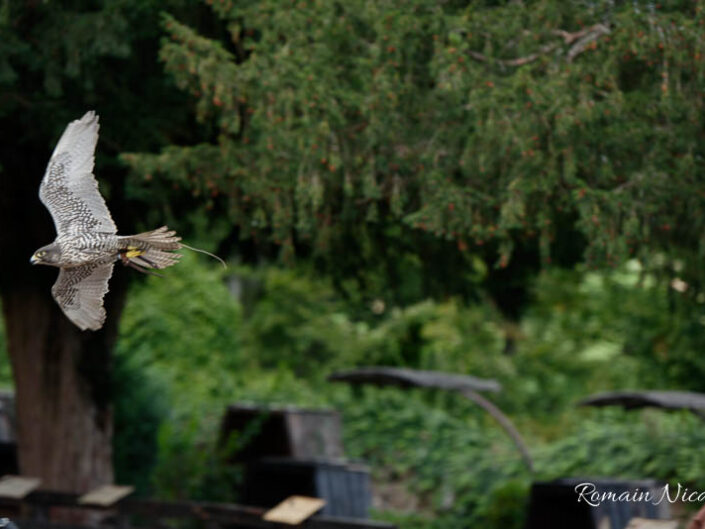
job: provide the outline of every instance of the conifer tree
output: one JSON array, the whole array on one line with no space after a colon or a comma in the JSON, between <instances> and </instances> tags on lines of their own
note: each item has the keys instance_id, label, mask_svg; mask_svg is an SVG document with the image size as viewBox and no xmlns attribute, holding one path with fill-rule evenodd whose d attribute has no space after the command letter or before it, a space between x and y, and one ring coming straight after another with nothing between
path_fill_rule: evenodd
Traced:
<instances>
[{"instance_id":1,"label":"conifer tree","mask_svg":"<svg viewBox=\"0 0 705 529\"><path fill-rule=\"evenodd\" d=\"M152 189L186 188L216 204L224 204L241 237L259 236L279 245L286 257L303 247L320 256L341 256L344 248L363 250L393 226L411 234L427 233L455 244L461 252L481 252L490 245L497 270L510 265L514 249L529 244L547 264L561 252L556 237L580 242L583 260L591 266L614 266L628 258L663 251L686 258L688 280L699 281L703 250L703 144L704 16L702 2L686 0L669 2L595 0L582 2L532 1L438 2L431 0L331 2L324 0L207 1L229 30L225 38L208 38L171 15L163 20L169 38L161 47L161 58L178 85L197 100L198 120L215 125L213 141L187 146L171 146L159 153L124 156L138 174L151 180Z\"/></svg>"}]
</instances>

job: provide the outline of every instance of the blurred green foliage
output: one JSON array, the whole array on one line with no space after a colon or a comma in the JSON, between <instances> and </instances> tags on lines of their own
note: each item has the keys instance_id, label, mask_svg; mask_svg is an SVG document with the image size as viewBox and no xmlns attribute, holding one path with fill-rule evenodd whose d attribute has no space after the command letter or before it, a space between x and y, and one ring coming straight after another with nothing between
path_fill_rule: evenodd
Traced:
<instances>
[{"instance_id":1,"label":"blurred green foliage","mask_svg":"<svg viewBox=\"0 0 705 529\"><path fill-rule=\"evenodd\" d=\"M652 477L701 485L705 462L699 455L705 432L699 420L687 413L634 412L576 409L575 402L593 392L607 389L696 387L705 362L692 347L705 335L705 326L686 325L691 338L653 332L684 320L682 312L668 313L670 295L634 261L612 274L547 269L536 284L535 302L512 332L518 344L513 356L502 352L507 323L489 304L467 306L453 299L441 303L426 301L404 308L369 306L369 318L357 318L325 278L297 269L234 267L224 272L190 254L164 278L149 278L132 286L117 348L119 393L115 447L118 475L128 483L141 476L144 490L169 498L237 499L240 469L222 465L226 452L218 443L218 427L226 404L238 401L336 408L343 413L346 454L370 463L378 496L387 498L374 515L403 523L403 527L520 527L531 478L511 442L486 413L459 396L439 391L365 387L355 388L324 381L332 370L362 365L399 365L464 373L500 379L504 390L492 398L513 418L530 444L538 479L571 476ZM656 350L668 350L668 364L689 366L690 373L666 369Z\"/></svg>"},{"instance_id":2,"label":"blurred green foliage","mask_svg":"<svg viewBox=\"0 0 705 529\"><path fill-rule=\"evenodd\" d=\"M544 263L559 259L572 244L589 264L613 266L659 248L684 257L685 275L694 280L704 278L695 258L704 256L703 147L703 95L705 45L701 37L705 12L697 2L679 1L662 5L647 1L558 2L554 0L454 2L407 0L403 2L242 0L207 2L224 30L216 35L174 12L164 16L160 57L173 81L196 102L196 119L213 128L212 137L197 144L171 145L157 153L129 153L122 157L134 170L135 180L165 193L175 185L205 199L206 208L220 208L238 228L239 238L266 240L278 246L286 259L298 252L329 262L328 273L354 277L362 264L371 268L387 262L390 225L404 232L404 241L427 233L446 242L446 257L455 245L463 255L493 247L492 265L507 267L517 244L533 241ZM433 254L421 243L416 252L430 262Z\"/></svg>"},{"instance_id":3,"label":"blurred green foliage","mask_svg":"<svg viewBox=\"0 0 705 529\"><path fill-rule=\"evenodd\" d=\"M382 503L378 515L414 527L519 527L530 479L514 447L487 415L458 396L440 392L346 387L324 381L332 370L363 365L388 365L443 370L499 379L505 389L493 398L527 436L541 479L571 475L655 477L703 485L702 426L689 414L576 410L575 403L590 392L631 387L702 390L705 371L705 295L702 290L703 223L703 9L697 2L557 2L552 0L459 2L283 1L146 2L125 1L96 3L0 3L0 116L26 152L33 153L88 104L97 107L111 128L103 137L109 197L131 223L171 221L190 228L211 248L220 242L241 254L280 255L292 268L240 266L222 272L189 254L163 278L147 278L132 285L115 355L115 463L118 480L166 498L236 499L240 473L222 462L244 439L218 445L218 426L226 404L236 401L334 407L343 411L347 454L369 461ZM533 290L530 304L506 320L507 305L523 305L512 288L502 304L495 294L507 286ZM566 271L549 267L533 280L538 260L571 265ZM10 384L10 365L2 355L0 384ZM126 183L116 158L118 151L133 173ZM615 267L611 274L591 268L601 264ZM169 77L156 68L157 54Z\"/></svg>"},{"instance_id":4,"label":"blurred green foliage","mask_svg":"<svg viewBox=\"0 0 705 529\"><path fill-rule=\"evenodd\" d=\"M411 527L435 528L477 525L490 528L520 527L531 478L510 441L485 413L459 396L439 391L365 387L355 388L324 381L332 370L363 365L392 365L452 371L499 379L504 391L489 397L514 419L529 443L539 479L570 476L653 477L701 486L705 463L700 453L705 434L700 420L687 413L575 409L575 402L593 392L621 388L687 388L700 391L705 360L699 353L705 330L702 305L660 282L635 261L609 274L580 270L546 269L535 285L535 300L519 323L505 321L489 303L468 306L452 298L443 302L423 301L403 308L372 304L362 318L357 303L351 305L332 288L329 281L306 270L235 266L225 271L189 253L162 278L148 277L132 285L116 351L115 388L115 462L118 482L136 484L140 492L171 498L237 500L241 469L222 464L243 439L234 438L226 448L219 444L218 428L226 404L238 401L336 408L343 413L346 454L370 463L378 497L385 498L375 515ZM517 345L511 356L503 348L508 325ZM6 355L0 363L4 384L11 384Z\"/></svg>"},{"instance_id":5,"label":"blurred green foliage","mask_svg":"<svg viewBox=\"0 0 705 529\"><path fill-rule=\"evenodd\" d=\"M705 433L700 420L687 413L629 412L618 410L577 410L573 404L593 391L624 388L699 388L705 363L697 347L705 337L703 309L672 289L666 290L635 261L611 274L547 269L536 284L535 301L513 332L518 346L512 357L502 352L507 323L487 303L468 307L452 299L442 303L426 301L405 308L369 306L370 318L355 319L326 279L298 270L238 267L223 271L189 254L163 278L148 277L132 286L116 352L116 411L115 460L118 482L137 484L140 491L169 498L236 499L240 470L222 463L240 439L225 448L218 443L218 429L225 405L237 401L332 407L343 411L346 452L371 464L377 493L386 499L376 516L402 523L404 527L520 527L530 479L513 445L485 413L458 396L438 391L356 388L325 382L325 376L335 369L374 364L438 369L497 378L505 389L493 398L517 423L530 445L540 479L570 476L653 477L701 486L705 460L701 456ZM6 356L2 354L3 383L11 384Z\"/></svg>"}]
</instances>

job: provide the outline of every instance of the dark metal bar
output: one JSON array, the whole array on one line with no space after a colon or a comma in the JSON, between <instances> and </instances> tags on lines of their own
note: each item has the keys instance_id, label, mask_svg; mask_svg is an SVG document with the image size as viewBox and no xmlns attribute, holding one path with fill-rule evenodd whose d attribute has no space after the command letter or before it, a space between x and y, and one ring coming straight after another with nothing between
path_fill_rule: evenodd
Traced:
<instances>
[{"instance_id":1,"label":"dark metal bar","mask_svg":"<svg viewBox=\"0 0 705 529\"><path fill-rule=\"evenodd\" d=\"M479 391L490 391L495 392L500 391L501 385L495 379L483 379L471 376L435 371L427 371L408 368L386 367L364 367L357 369L333 373L328 377L328 381L343 382L353 384L394 385L404 387L424 387L460 391L466 390Z\"/></svg>"},{"instance_id":2,"label":"dark metal bar","mask_svg":"<svg viewBox=\"0 0 705 529\"><path fill-rule=\"evenodd\" d=\"M170 502L157 500L125 498L109 508L101 509L99 507L77 504L78 494L44 491L32 493L22 500L0 498L0 506L9 506L26 505L31 508L40 507L44 508L60 506L115 513L120 517L127 515L136 515L149 519L171 518L194 519L224 525L233 525L250 528L278 529L291 526L262 520L262 516L267 509L256 507L231 504L188 501L180 501ZM318 515L310 518L299 526L303 528L314 529L394 529L394 525L388 523L361 519ZM33 519L29 524L38 529L46 524L47 529L65 529L58 524Z\"/></svg>"},{"instance_id":3,"label":"dark metal bar","mask_svg":"<svg viewBox=\"0 0 705 529\"><path fill-rule=\"evenodd\" d=\"M481 407L496 420L496 421L505 431L513 441L523 458L530 472L533 472L533 462L528 448L519 432L509 418L495 405L484 397L473 391L466 390L460 392L461 394Z\"/></svg>"}]
</instances>

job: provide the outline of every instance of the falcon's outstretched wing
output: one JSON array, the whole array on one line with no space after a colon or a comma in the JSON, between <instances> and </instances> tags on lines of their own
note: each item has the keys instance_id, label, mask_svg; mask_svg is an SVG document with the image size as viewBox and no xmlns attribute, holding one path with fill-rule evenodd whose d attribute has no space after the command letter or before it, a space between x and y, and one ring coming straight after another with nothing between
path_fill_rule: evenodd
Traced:
<instances>
[{"instance_id":1,"label":"falcon's outstretched wing","mask_svg":"<svg viewBox=\"0 0 705 529\"><path fill-rule=\"evenodd\" d=\"M98 118L93 111L89 111L79 120L74 121L69 124L58 142L47 167L39 192L40 199L52 215L58 236L89 231L115 234L117 230L104 200L99 192L97 182L92 173L94 164L94 152L98 136Z\"/></svg>"},{"instance_id":2,"label":"falcon's outstretched wing","mask_svg":"<svg viewBox=\"0 0 705 529\"><path fill-rule=\"evenodd\" d=\"M108 282L113 272L113 263L99 265L91 264L76 267L60 269L57 281L52 288L52 295L68 318L82 330L90 329L95 330L101 328L106 318L106 314L103 304L103 297L108 291Z\"/></svg>"}]
</instances>

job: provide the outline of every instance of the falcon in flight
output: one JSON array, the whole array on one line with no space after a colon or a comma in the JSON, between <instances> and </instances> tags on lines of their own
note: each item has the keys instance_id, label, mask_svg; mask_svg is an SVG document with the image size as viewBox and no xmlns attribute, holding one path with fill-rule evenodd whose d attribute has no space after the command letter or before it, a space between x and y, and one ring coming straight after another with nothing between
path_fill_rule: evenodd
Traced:
<instances>
[{"instance_id":1,"label":"falcon in flight","mask_svg":"<svg viewBox=\"0 0 705 529\"><path fill-rule=\"evenodd\" d=\"M60 267L58 278L52 289L52 295L67 317L82 330L96 330L101 328L106 317L103 301L113 269L114 262L119 259L126 265L143 271L165 268L177 262L181 255L173 252L185 246L177 235L166 227L135 235L119 236L106 204L99 192L97 182L93 174L94 152L98 137L98 116L90 110L80 119L69 124L57 144L49 162L39 190L39 197L52 216L57 234L54 242L37 250L31 258L30 263Z\"/></svg>"}]
</instances>

